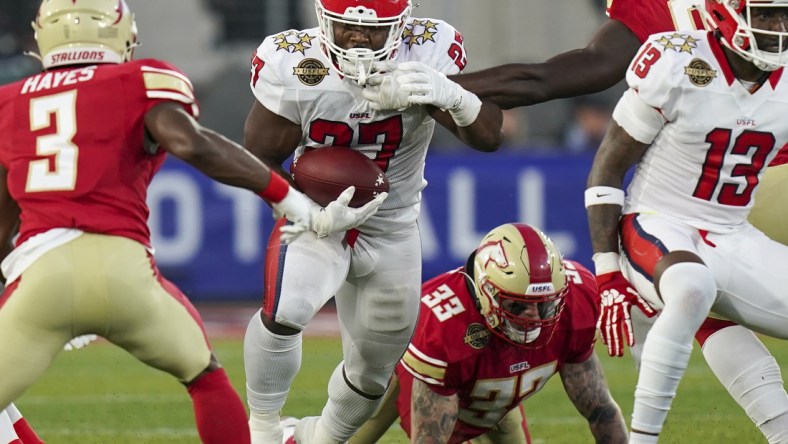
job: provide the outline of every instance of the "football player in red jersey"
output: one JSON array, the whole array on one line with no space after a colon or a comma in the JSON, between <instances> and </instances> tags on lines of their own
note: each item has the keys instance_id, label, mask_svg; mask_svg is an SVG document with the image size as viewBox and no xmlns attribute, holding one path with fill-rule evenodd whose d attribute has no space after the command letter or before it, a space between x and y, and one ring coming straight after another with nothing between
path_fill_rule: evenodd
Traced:
<instances>
[{"instance_id":1,"label":"football player in red jersey","mask_svg":"<svg viewBox=\"0 0 788 444\"><path fill-rule=\"evenodd\" d=\"M314 203L315 216L328 216L328 223L317 225L283 250L275 238L269 244L262 309L251 318L246 331L244 353L252 439L255 444L281 443L280 414L301 362L302 332L321 307L334 296L343 340L343 357L328 382L328 400L319 416L303 417L296 426L294 441L300 444L343 444L374 413L416 325L421 277L421 245L418 218L422 189L427 185L423 175L426 153L437 121L470 146L481 151L495 151L501 143L502 112L496 105L484 102L445 77L467 66L461 33L443 20L411 17L411 0L315 0L318 26L310 29L285 31L266 37L252 58L250 84L255 100L245 123L245 146L270 165L280 165L291 155L297 158L307 149L320 149L328 145L346 146L374 160L389 180L389 190L359 209L349 207L350 194L324 208ZM422 104L399 111L373 110L363 94L376 60L396 60L405 63L423 82Z\"/></svg>"},{"instance_id":2,"label":"football player in red jersey","mask_svg":"<svg viewBox=\"0 0 788 444\"><path fill-rule=\"evenodd\" d=\"M130 60L136 43L136 24L124 0L44 0L33 24L44 72L0 88L0 245L6 245L18 228L17 247L4 258L1 270L8 283L0 298L0 405L9 405L44 373L65 344L75 335L98 334L121 347L145 363L172 375L184 384L192 398L200 438L207 443L249 443L250 437L243 405L213 353L198 314L183 293L159 273L150 243L146 189L169 152L222 183L249 189L272 203L275 211L295 221L281 235L289 242L309 227L311 216L306 198L241 147L197 123L198 108L189 79L163 60Z\"/></svg>"},{"instance_id":3,"label":"football player in red jersey","mask_svg":"<svg viewBox=\"0 0 788 444\"><path fill-rule=\"evenodd\" d=\"M350 440L348 444L370 444L376 442L398 417L411 442L458 444L485 435L485 442L500 444L522 444L531 442L520 406L521 402L540 390L555 373L559 374L568 396L588 422L591 433L597 443L626 443L628 436L621 411L611 396L600 364L593 351L599 307L594 276L579 263L563 259L551 240L539 230L526 224L512 223L496 227L487 234L464 266L433 278L423 285L419 321L413 338L396 370L396 374L382 409Z\"/></svg>"},{"instance_id":4,"label":"football player in red jersey","mask_svg":"<svg viewBox=\"0 0 788 444\"><path fill-rule=\"evenodd\" d=\"M628 67L640 46L650 34L675 30L704 29L699 7L704 0L608 0L608 20L602 25L586 47L562 53L542 63L503 65L451 78L479 96L494 101L504 109L597 92L610 87L622 80ZM699 329L696 338L712 371L769 440L788 428L788 397L784 389L778 364L752 332L731 322L709 318ZM763 177L756 193L754 207L748 218L752 224L777 241L788 245L787 205L780 205L788 176L788 151L784 148L773 160ZM600 319L602 335L612 356L623 356L624 344L634 345L633 354L639 355L650 320L641 315L641 310L650 315L654 311L638 297L607 298L608 306L603 308L604 317ZM632 305L641 308L632 312L632 320L644 324L633 332L629 312Z\"/></svg>"}]
</instances>

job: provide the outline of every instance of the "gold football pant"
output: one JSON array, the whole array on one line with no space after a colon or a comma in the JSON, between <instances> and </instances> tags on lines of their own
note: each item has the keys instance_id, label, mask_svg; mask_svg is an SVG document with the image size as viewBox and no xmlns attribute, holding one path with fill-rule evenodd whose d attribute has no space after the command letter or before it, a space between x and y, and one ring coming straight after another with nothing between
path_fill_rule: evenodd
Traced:
<instances>
[{"instance_id":1,"label":"gold football pant","mask_svg":"<svg viewBox=\"0 0 788 444\"><path fill-rule=\"evenodd\" d=\"M26 269L21 276L7 287L0 298L0 405L4 406L16 399L45 372L67 341L76 336L90 333L99 335L124 349L146 364L169 373L184 382L194 379L209 365L211 352L198 313L183 294L171 283L161 276L152 258L141 243L122 237L92 234L84 234L76 239L47 252Z\"/></svg>"}]
</instances>

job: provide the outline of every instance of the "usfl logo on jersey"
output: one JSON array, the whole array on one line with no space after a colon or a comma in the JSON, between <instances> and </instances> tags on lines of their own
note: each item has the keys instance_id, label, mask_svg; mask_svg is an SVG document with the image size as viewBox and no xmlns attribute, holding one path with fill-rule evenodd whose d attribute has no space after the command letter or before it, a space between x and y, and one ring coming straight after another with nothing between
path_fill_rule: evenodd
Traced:
<instances>
[{"instance_id":1,"label":"usfl logo on jersey","mask_svg":"<svg viewBox=\"0 0 788 444\"><path fill-rule=\"evenodd\" d=\"M478 323L473 323L468 326L463 341L474 349L483 349L489 342L491 331L483 325Z\"/></svg>"},{"instance_id":2,"label":"usfl logo on jersey","mask_svg":"<svg viewBox=\"0 0 788 444\"><path fill-rule=\"evenodd\" d=\"M322 82L325 77L329 74L329 69L319 60L312 58L308 58L301 61L297 66L293 68L293 75L297 76L300 81L307 86L314 86Z\"/></svg>"},{"instance_id":3,"label":"usfl logo on jersey","mask_svg":"<svg viewBox=\"0 0 788 444\"><path fill-rule=\"evenodd\" d=\"M710 65L703 60L695 58L684 68L684 72L688 75L690 82L699 87L704 87L711 83L712 80L717 77L717 70L712 69Z\"/></svg>"}]
</instances>

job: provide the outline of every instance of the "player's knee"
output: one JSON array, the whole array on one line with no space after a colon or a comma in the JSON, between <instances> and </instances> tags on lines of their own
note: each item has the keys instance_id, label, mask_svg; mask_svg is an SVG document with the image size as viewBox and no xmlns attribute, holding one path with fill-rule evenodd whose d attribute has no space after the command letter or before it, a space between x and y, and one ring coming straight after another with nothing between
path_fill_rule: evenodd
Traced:
<instances>
[{"instance_id":1,"label":"player's knee","mask_svg":"<svg viewBox=\"0 0 788 444\"><path fill-rule=\"evenodd\" d=\"M356 360L345 361L345 376L351 385L363 393L375 396L382 395L387 388L395 366L401 353L392 359L373 363L367 362L360 362Z\"/></svg>"},{"instance_id":2,"label":"player's knee","mask_svg":"<svg viewBox=\"0 0 788 444\"><path fill-rule=\"evenodd\" d=\"M705 318L715 299L717 290L716 283L712 272L706 265L692 262L683 262L672 265L662 273L659 283L660 295L665 302L674 301L680 305L682 310L700 314Z\"/></svg>"},{"instance_id":3,"label":"player's knee","mask_svg":"<svg viewBox=\"0 0 788 444\"><path fill-rule=\"evenodd\" d=\"M410 291L405 287L390 287L392 288L377 289L364 294L365 301L361 309L362 320L365 327L372 331L410 337L414 329L418 315L418 298L409 296L419 294Z\"/></svg>"}]
</instances>

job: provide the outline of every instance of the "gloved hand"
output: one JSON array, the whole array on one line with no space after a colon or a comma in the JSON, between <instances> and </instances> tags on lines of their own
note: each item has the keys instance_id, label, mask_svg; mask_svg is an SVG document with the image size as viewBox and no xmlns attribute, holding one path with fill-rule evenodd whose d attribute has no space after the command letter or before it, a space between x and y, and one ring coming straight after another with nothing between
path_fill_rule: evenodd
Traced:
<instances>
[{"instance_id":1,"label":"gloved hand","mask_svg":"<svg viewBox=\"0 0 788 444\"><path fill-rule=\"evenodd\" d=\"M294 224L283 225L280 229L280 241L285 244L289 244L302 233L310 228L311 224L312 210L312 201L302 193L291 186L286 195L280 202L271 204L275 218L285 217Z\"/></svg>"},{"instance_id":2,"label":"gloved hand","mask_svg":"<svg viewBox=\"0 0 788 444\"><path fill-rule=\"evenodd\" d=\"M448 111L458 126L463 127L470 125L475 121L481 109L481 100L474 94L464 89L456 83L450 80L443 74L421 62L412 61L400 63L394 73L400 91L411 94L408 99L410 104L432 105Z\"/></svg>"},{"instance_id":3,"label":"gloved hand","mask_svg":"<svg viewBox=\"0 0 788 444\"><path fill-rule=\"evenodd\" d=\"M97 339L97 335L93 334L86 334L88 335L83 335L73 338L64 346L64 350L69 351L78 349L86 347L89 343L94 341Z\"/></svg>"},{"instance_id":4,"label":"gloved hand","mask_svg":"<svg viewBox=\"0 0 788 444\"><path fill-rule=\"evenodd\" d=\"M387 61L385 62L375 62L372 67L376 72L367 79L365 88L362 92L363 97L370 102L370 107L375 110L393 110L402 111L410 105L409 99L410 93L400 89L400 85L397 79L397 73L396 69L398 65L397 62Z\"/></svg>"},{"instance_id":5,"label":"gloved hand","mask_svg":"<svg viewBox=\"0 0 788 444\"><path fill-rule=\"evenodd\" d=\"M624 356L624 338L626 335L626 342L631 348L635 343L633 328L631 318L631 310L633 305L638 306L647 317L654 317L658 312L648 304L625 278L620 271L612 271L596 277L598 288L598 294L601 300L601 311L596 326L600 330L603 343L607 345L609 356Z\"/></svg>"},{"instance_id":6,"label":"gloved hand","mask_svg":"<svg viewBox=\"0 0 788 444\"><path fill-rule=\"evenodd\" d=\"M336 199L324 207L312 202L311 217L311 229L316 233L318 237L324 237L334 233L346 231L362 224L377 211L380 206L387 197L389 193L382 193L363 206L358 208L352 208L348 205L354 195L355 187L350 186L341 193Z\"/></svg>"}]
</instances>

